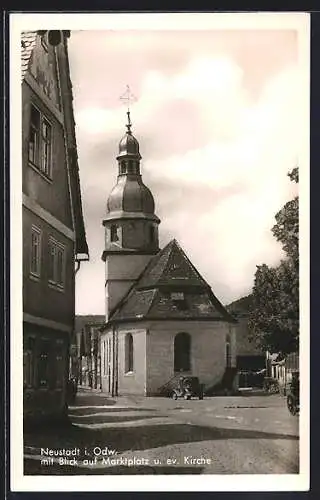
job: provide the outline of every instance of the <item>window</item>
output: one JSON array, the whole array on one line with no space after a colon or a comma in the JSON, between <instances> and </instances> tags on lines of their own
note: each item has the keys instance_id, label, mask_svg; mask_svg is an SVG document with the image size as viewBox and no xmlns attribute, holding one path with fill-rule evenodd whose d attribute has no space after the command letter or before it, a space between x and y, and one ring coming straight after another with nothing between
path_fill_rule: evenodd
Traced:
<instances>
[{"instance_id":1,"label":"window","mask_svg":"<svg viewBox=\"0 0 320 500\"><path fill-rule=\"evenodd\" d=\"M65 280L65 246L50 237L48 247L49 245L48 258L48 279L49 283L63 289Z\"/></svg>"},{"instance_id":2,"label":"window","mask_svg":"<svg viewBox=\"0 0 320 500\"><path fill-rule=\"evenodd\" d=\"M183 332L176 335L174 341L174 371L176 372L189 371L191 368L190 356L191 350L191 339L188 333Z\"/></svg>"},{"instance_id":3,"label":"window","mask_svg":"<svg viewBox=\"0 0 320 500\"><path fill-rule=\"evenodd\" d=\"M23 357L23 382L25 387L34 387L35 360L35 338L29 336L25 341Z\"/></svg>"},{"instance_id":4,"label":"window","mask_svg":"<svg viewBox=\"0 0 320 500\"><path fill-rule=\"evenodd\" d=\"M41 265L41 230L35 226L32 226L31 233L31 242L30 265L30 274L36 277L40 277Z\"/></svg>"},{"instance_id":5,"label":"window","mask_svg":"<svg viewBox=\"0 0 320 500\"><path fill-rule=\"evenodd\" d=\"M110 236L111 242L115 242L118 241L118 228L116 224L112 224L110 228Z\"/></svg>"},{"instance_id":6,"label":"window","mask_svg":"<svg viewBox=\"0 0 320 500\"><path fill-rule=\"evenodd\" d=\"M120 174L125 174L126 172L126 165L125 161L122 161L120 164Z\"/></svg>"},{"instance_id":7,"label":"window","mask_svg":"<svg viewBox=\"0 0 320 500\"><path fill-rule=\"evenodd\" d=\"M171 299L173 303L176 308L183 311L188 309L188 304L186 300L185 296L183 292L172 292L171 295Z\"/></svg>"},{"instance_id":8,"label":"window","mask_svg":"<svg viewBox=\"0 0 320 500\"><path fill-rule=\"evenodd\" d=\"M51 171L50 173L51 159L51 127L49 123L46 119L42 119L42 131L41 144L42 148L41 155L41 169L43 173L50 177Z\"/></svg>"},{"instance_id":9,"label":"window","mask_svg":"<svg viewBox=\"0 0 320 500\"><path fill-rule=\"evenodd\" d=\"M51 178L51 158L52 136L52 126L48 120L35 106L31 105L30 118L29 145L29 150L28 154L29 162L47 177Z\"/></svg>"},{"instance_id":10,"label":"window","mask_svg":"<svg viewBox=\"0 0 320 500\"><path fill-rule=\"evenodd\" d=\"M38 165L38 157L40 137L39 138L40 123L41 119L40 117L40 113L35 107L31 105L30 118L29 146L29 161L33 163L34 165Z\"/></svg>"},{"instance_id":11,"label":"window","mask_svg":"<svg viewBox=\"0 0 320 500\"><path fill-rule=\"evenodd\" d=\"M125 371L126 373L131 372L133 372L133 338L132 334L128 333L125 338Z\"/></svg>"}]
</instances>

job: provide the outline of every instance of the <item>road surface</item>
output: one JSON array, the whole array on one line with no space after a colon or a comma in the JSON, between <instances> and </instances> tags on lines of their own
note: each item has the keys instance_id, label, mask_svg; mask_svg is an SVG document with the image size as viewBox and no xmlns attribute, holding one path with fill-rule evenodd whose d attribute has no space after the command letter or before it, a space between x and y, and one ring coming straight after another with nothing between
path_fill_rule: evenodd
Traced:
<instances>
[{"instance_id":1,"label":"road surface","mask_svg":"<svg viewBox=\"0 0 320 500\"><path fill-rule=\"evenodd\" d=\"M85 392L78 395L74 406L70 407L71 426L61 429L39 429L25 434L25 474L60 474L64 475L85 474L290 474L299 472L299 417L292 417L286 408L285 399L277 395L243 396L206 398L202 401L194 399L190 401L180 400L176 401L164 398L122 397L113 399Z\"/></svg>"}]
</instances>

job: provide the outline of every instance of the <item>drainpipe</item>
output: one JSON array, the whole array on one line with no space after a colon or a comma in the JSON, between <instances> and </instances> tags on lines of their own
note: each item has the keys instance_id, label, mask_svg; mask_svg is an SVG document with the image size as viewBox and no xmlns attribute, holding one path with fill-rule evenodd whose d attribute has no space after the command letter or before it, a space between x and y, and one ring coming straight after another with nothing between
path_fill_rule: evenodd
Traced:
<instances>
[{"instance_id":1,"label":"drainpipe","mask_svg":"<svg viewBox=\"0 0 320 500\"><path fill-rule=\"evenodd\" d=\"M115 327L113 324L112 329L112 355L113 353L112 360L112 391L111 393L113 398L115 395Z\"/></svg>"}]
</instances>

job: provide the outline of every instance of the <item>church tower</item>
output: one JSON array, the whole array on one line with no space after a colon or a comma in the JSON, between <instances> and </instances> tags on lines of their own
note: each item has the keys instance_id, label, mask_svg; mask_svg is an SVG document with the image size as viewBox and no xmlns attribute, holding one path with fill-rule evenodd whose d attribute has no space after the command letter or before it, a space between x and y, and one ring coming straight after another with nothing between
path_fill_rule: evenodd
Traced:
<instances>
[{"instance_id":1,"label":"church tower","mask_svg":"<svg viewBox=\"0 0 320 500\"><path fill-rule=\"evenodd\" d=\"M105 229L105 249L101 257L105 263L105 287L106 321L108 321L113 310L125 296L131 287L137 280L146 267L152 256L158 253L159 249L158 227L160 220L155 214L155 205L152 193L143 183L140 168L141 158L138 141L133 135L131 130L132 126L129 109L127 115L128 119L127 130L119 145L117 182L111 192L107 201L106 216L103 222Z\"/></svg>"}]
</instances>

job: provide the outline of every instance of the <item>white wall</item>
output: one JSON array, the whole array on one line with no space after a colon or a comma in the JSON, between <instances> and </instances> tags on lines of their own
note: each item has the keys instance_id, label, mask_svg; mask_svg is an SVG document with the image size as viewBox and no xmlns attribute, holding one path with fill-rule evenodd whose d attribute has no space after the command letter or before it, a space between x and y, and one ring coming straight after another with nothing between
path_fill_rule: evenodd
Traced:
<instances>
[{"instance_id":1,"label":"white wall","mask_svg":"<svg viewBox=\"0 0 320 500\"><path fill-rule=\"evenodd\" d=\"M149 325L147 337L147 393L150 394L156 393L161 386L174 376L174 338L177 333L182 332L188 332L191 336L191 372L193 376L198 376L201 383L212 385L220 381L224 373L226 365L226 335L230 333L229 324L221 322L173 321L165 321ZM235 335L232 331L231 339L232 365L235 366Z\"/></svg>"},{"instance_id":2,"label":"white wall","mask_svg":"<svg viewBox=\"0 0 320 500\"><path fill-rule=\"evenodd\" d=\"M139 328L126 328L120 327L118 335L119 357L118 359L119 363L118 370L118 388L119 394L146 394L146 330ZM125 373L125 338L127 333L131 333L133 338L133 373Z\"/></svg>"}]
</instances>

